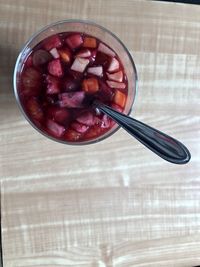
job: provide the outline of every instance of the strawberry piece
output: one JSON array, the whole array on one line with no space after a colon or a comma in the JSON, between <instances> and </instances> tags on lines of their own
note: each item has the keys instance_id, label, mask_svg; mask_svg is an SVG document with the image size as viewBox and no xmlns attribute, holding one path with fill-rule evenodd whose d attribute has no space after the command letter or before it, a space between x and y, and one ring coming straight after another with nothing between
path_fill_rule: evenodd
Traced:
<instances>
[{"instance_id":1,"label":"strawberry piece","mask_svg":"<svg viewBox=\"0 0 200 267\"><path fill-rule=\"evenodd\" d=\"M53 57L54 58L56 59L60 57L60 56L58 52L57 48L54 48L49 51Z\"/></svg>"},{"instance_id":2,"label":"strawberry piece","mask_svg":"<svg viewBox=\"0 0 200 267\"><path fill-rule=\"evenodd\" d=\"M96 56L95 61L94 61L96 65L101 65L106 68L108 68L108 67L110 63L110 57L107 55L100 52L97 52Z\"/></svg>"},{"instance_id":3,"label":"strawberry piece","mask_svg":"<svg viewBox=\"0 0 200 267\"><path fill-rule=\"evenodd\" d=\"M88 49L83 49L79 51L76 55L76 57L87 58L91 56L91 51Z\"/></svg>"},{"instance_id":4,"label":"strawberry piece","mask_svg":"<svg viewBox=\"0 0 200 267\"><path fill-rule=\"evenodd\" d=\"M64 79L63 85L64 91L68 92L72 91L76 91L80 86L79 82L73 79L73 77L68 77Z\"/></svg>"},{"instance_id":5,"label":"strawberry piece","mask_svg":"<svg viewBox=\"0 0 200 267\"><path fill-rule=\"evenodd\" d=\"M103 70L102 66L97 66L95 67L89 67L87 71L88 73L98 76L102 76L103 74Z\"/></svg>"},{"instance_id":6,"label":"strawberry piece","mask_svg":"<svg viewBox=\"0 0 200 267\"><path fill-rule=\"evenodd\" d=\"M54 35L46 39L43 43L43 47L47 50L49 51L50 50L54 48L58 48L62 46L62 43L58 35Z\"/></svg>"},{"instance_id":7,"label":"strawberry piece","mask_svg":"<svg viewBox=\"0 0 200 267\"><path fill-rule=\"evenodd\" d=\"M84 38L83 47L94 48L96 48L97 44L97 42L95 38L91 37L86 37Z\"/></svg>"},{"instance_id":8,"label":"strawberry piece","mask_svg":"<svg viewBox=\"0 0 200 267\"><path fill-rule=\"evenodd\" d=\"M111 101L114 95L113 90L114 89L109 88L103 81L99 81L100 87L98 94L98 98L102 101L106 101L107 102Z\"/></svg>"},{"instance_id":9,"label":"strawberry piece","mask_svg":"<svg viewBox=\"0 0 200 267\"><path fill-rule=\"evenodd\" d=\"M80 92L76 92L64 93L60 94L59 97L60 101L59 102L60 107L77 108L78 108L82 107L82 103L85 97L85 93L82 91L78 91Z\"/></svg>"},{"instance_id":10,"label":"strawberry piece","mask_svg":"<svg viewBox=\"0 0 200 267\"><path fill-rule=\"evenodd\" d=\"M61 59L55 59L51 61L50 61L48 65L48 72L52 75L58 77L64 76L63 75L63 71L62 66L60 60Z\"/></svg>"},{"instance_id":11,"label":"strawberry piece","mask_svg":"<svg viewBox=\"0 0 200 267\"><path fill-rule=\"evenodd\" d=\"M23 93L27 95L33 96L38 94L41 88L41 76L40 72L31 67L25 70L22 77L22 83L24 87L23 89Z\"/></svg>"},{"instance_id":12,"label":"strawberry piece","mask_svg":"<svg viewBox=\"0 0 200 267\"><path fill-rule=\"evenodd\" d=\"M114 72L119 70L119 66L120 66L119 62L114 56L111 60L110 64L108 68L108 72Z\"/></svg>"},{"instance_id":13,"label":"strawberry piece","mask_svg":"<svg viewBox=\"0 0 200 267\"><path fill-rule=\"evenodd\" d=\"M103 129L99 126L97 125L90 127L86 133L85 132L84 139L86 140L93 139L99 136L100 135L101 135Z\"/></svg>"},{"instance_id":14,"label":"strawberry piece","mask_svg":"<svg viewBox=\"0 0 200 267\"><path fill-rule=\"evenodd\" d=\"M40 49L36 51L33 54L33 65L37 67L38 66L45 64L51 60L52 58L52 57L49 52L48 52L45 50Z\"/></svg>"},{"instance_id":15,"label":"strawberry piece","mask_svg":"<svg viewBox=\"0 0 200 267\"><path fill-rule=\"evenodd\" d=\"M95 93L99 90L99 86L98 81L96 78L90 78L88 79L84 79L82 85L83 90L87 93L91 94Z\"/></svg>"},{"instance_id":16,"label":"strawberry piece","mask_svg":"<svg viewBox=\"0 0 200 267\"><path fill-rule=\"evenodd\" d=\"M41 122L43 120L44 116L41 106L39 104L38 100L35 98L30 98L26 104L27 110L30 115L32 118L33 119Z\"/></svg>"},{"instance_id":17,"label":"strawberry piece","mask_svg":"<svg viewBox=\"0 0 200 267\"><path fill-rule=\"evenodd\" d=\"M109 87L117 89L125 89L126 88L126 84L124 83L120 83L113 81L111 81L107 80L106 83L107 83Z\"/></svg>"},{"instance_id":18,"label":"strawberry piece","mask_svg":"<svg viewBox=\"0 0 200 267\"><path fill-rule=\"evenodd\" d=\"M112 57L116 56L115 55L115 52L108 47L102 43L100 43L98 47L98 51L102 52L103 53Z\"/></svg>"},{"instance_id":19,"label":"strawberry piece","mask_svg":"<svg viewBox=\"0 0 200 267\"><path fill-rule=\"evenodd\" d=\"M67 48L63 48L65 49L59 49L58 52L60 56L63 61L63 62L68 63L71 61L71 57L72 57L70 50Z\"/></svg>"},{"instance_id":20,"label":"strawberry piece","mask_svg":"<svg viewBox=\"0 0 200 267\"><path fill-rule=\"evenodd\" d=\"M91 126L95 124L96 123L95 116L90 112L87 111L81 114L81 115L76 118L76 120L80 123L84 124L88 126Z\"/></svg>"},{"instance_id":21,"label":"strawberry piece","mask_svg":"<svg viewBox=\"0 0 200 267\"><path fill-rule=\"evenodd\" d=\"M71 142L77 141L81 138L82 134L72 129L67 129L65 134L64 137L67 141L73 141Z\"/></svg>"},{"instance_id":22,"label":"strawberry piece","mask_svg":"<svg viewBox=\"0 0 200 267\"><path fill-rule=\"evenodd\" d=\"M86 59L77 57L77 59L76 57L71 67L72 68L70 69L78 72L82 72L80 73L84 72L84 71L86 67L89 63L90 62L89 59Z\"/></svg>"},{"instance_id":23,"label":"strawberry piece","mask_svg":"<svg viewBox=\"0 0 200 267\"><path fill-rule=\"evenodd\" d=\"M114 103L118 105L123 108L124 108L126 101L126 95L120 91L118 89L115 94L113 99Z\"/></svg>"},{"instance_id":24,"label":"strawberry piece","mask_svg":"<svg viewBox=\"0 0 200 267\"><path fill-rule=\"evenodd\" d=\"M47 94L56 94L60 93L60 83L59 79L56 78L50 75L48 75L46 76L47 88Z\"/></svg>"},{"instance_id":25,"label":"strawberry piece","mask_svg":"<svg viewBox=\"0 0 200 267\"><path fill-rule=\"evenodd\" d=\"M122 71L118 71L118 72L110 74L108 73L106 73L109 80L117 81L118 82L122 82L123 80L123 72Z\"/></svg>"},{"instance_id":26,"label":"strawberry piece","mask_svg":"<svg viewBox=\"0 0 200 267\"><path fill-rule=\"evenodd\" d=\"M80 133L85 133L89 128L90 127L83 124L77 122L73 122L71 125L71 127L75 130Z\"/></svg>"},{"instance_id":27,"label":"strawberry piece","mask_svg":"<svg viewBox=\"0 0 200 267\"><path fill-rule=\"evenodd\" d=\"M83 42L83 39L81 35L79 34L75 34L68 36L65 40L65 41L71 49L75 49L79 47L80 47Z\"/></svg>"},{"instance_id":28,"label":"strawberry piece","mask_svg":"<svg viewBox=\"0 0 200 267\"><path fill-rule=\"evenodd\" d=\"M66 126L70 119L70 114L68 110L67 109L54 106L49 108L48 107L47 115L48 113L48 117L52 119L58 123L62 125Z\"/></svg>"},{"instance_id":29,"label":"strawberry piece","mask_svg":"<svg viewBox=\"0 0 200 267\"><path fill-rule=\"evenodd\" d=\"M114 103L112 103L111 107L117 111L120 112L124 111L123 110L121 107Z\"/></svg>"},{"instance_id":30,"label":"strawberry piece","mask_svg":"<svg viewBox=\"0 0 200 267\"><path fill-rule=\"evenodd\" d=\"M101 127L104 128L109 128L111 125L110 120L106 114L104 114L102 120Z\"/></svg>"},{"instance_id":31,"label":"strawberry piece","mask_svg":"<svg viewBox=\"0 0 200 267\"><path fill-rule=\"evenodd\" d=\"M46 123L47 129L49 133L56 137L60 137L64 134L65 128L59 124L55 122L52 120L48 119Z\"/></svg>"}]
</instances>

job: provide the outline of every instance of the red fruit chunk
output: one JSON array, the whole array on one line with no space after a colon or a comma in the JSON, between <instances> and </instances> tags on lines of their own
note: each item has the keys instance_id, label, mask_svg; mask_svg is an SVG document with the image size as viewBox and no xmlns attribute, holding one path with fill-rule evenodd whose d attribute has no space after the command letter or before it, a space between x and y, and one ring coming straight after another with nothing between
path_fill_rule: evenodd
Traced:
<instances>
[{"instance_id":1,"label":"red fruit chunk","mask_svg":"<svg viewBox=\"0 0 200 267\"><path fill-rule=\"evenodd\" d=\"M119 65L120 67L119 62L116 58L112 58L110 64L108 68L108 72L114 72L119 70Z\"/></svg>"},{"instance_id":2,"label":"red fruit chunk","mask_svg":"<svg viewBox=\"0 0 200 267\"><path fill-rule=\"evenodd\" d=\"M126 84L124 83L119 83L114 81L110 81L108 80L106 81L109 87L119 89L125 89L126 88Z\"/></svg>"},{"instance_id":3,"label":"red fruit chunk","mask_svg":"<svg viewBox=\"0 0 200 267\"><path fill-rule=\"evenodd\" d=\"M65 128L59 124L55 122L52 120L48 119L46 123L47 129L49 133L56 137L60 137L64 134Z\"/></svg>"},{"instance_id":4,"label":"red fruit chunk","mask_svg":"<svg viewBox=\"0 0 200 267\"><path fill-rule=\"evenodd\" d=\"M86 59L77 57L77 59L76 57L71 67L71 70L77 71L78 72L82 72L80 73L84 72L84 71L86 67L89 63L89 59Z\"/></svg>"},{"instance_id":5,"label":"red fruit chunk","mask_svg":"<svg viewBox=\"0 0 200 267\"><path fill-rule=\"evenodd\" d=\"M61 59L56 59L52 60L50 63L49 61L48 68L48 72L52 75L58 77L64 76L63 75L63 71L62 66L60 60Z\"/></svg>"},{"instance_id":6,"label":"red fruit chunk","mask_svg":"<svg viewBox=\"0 0 200 267\"><path fill-rule=\"evenodd\" d=\"M46 76L47 88L47 94L58 94L60 91L60 83L59 79L56 78L50 75L48 75Z\"/></svg>"},{"instance_id":7,"label":"red fruit chunk","mask_svg":"<svg viewBox=\"0 0 200 267\"><path fill-rule=\"evenodd\" d=\"M96 48L97 42L95 38L90 37L86 37L84 38L83 47L93 48Z\"/></svg>"},{"instance_id":8,"label":"red fruit chunk","mask_svg":"<svg viewBox=\"0 0 200 267\"><path fill-rule=\"evenodd\" d=\"M72 57L70 50L67 48L63 48L65 49L59 49L58 52L60 56L63 61L63 62L68 63L71 61L71 57Z\"/></svg>"},{"instance_id":9,"label":"red fruit chunk","mask_svg":"<svg viewBox=\"0 0 200 267\"><path fill-rule=\"evenodd\" d=\"M29 113L32 119L36 120L41 122L42 121L44 116L41 106L39 104L38 100L35 98L30 98L27 103L26 105L28 113Z\"/></svg>"},{"instance_id":10,"label":"red fruit chunk","mask_svg":"<svg viewBox=\"0 0 200 267\"><path fill-rule=\"evenodd\" d=\"M102 76L103 74L103 70L102 66L98 66L96 67L92 67L88 68L87 72L94 75L98 76Z\"/></svg>"},{"instance_id":11,"label":"red fruit chunk","mask_svg":"<svg viewBox=\"0 0 200 267\"><path fill-rule=\"evenodd\" d=\"M121 107L114 103L112 103L111 107L117 111L120 112L124 111L123 110Z\"/></svg>"},{"instance_id":12,"label":"red fruit chunk","mask_svg":"<svg viewBox=\"0 0 200 267\"><path fill-rule=\"evenodd\" d=\"M126 101L126 95L120 91L118 90L117 90L114 96L114 100L113 98L114 103L115 103L121 107L124 108Z\"/></svg>"},{"instance_id":13,"label":"red fruit chunk","mask_svg":"<svg viewBox=\"0 0 200 267\"><path fill-rule=\"evenodd\" d=\"M75 35L68 36L65 41L69 46L72 50L73 49L80 47L83 42L83 39L81 35L79 34L73 34Z\"/></svg>"},{"instance_id":14,"label":"red fruit chunk","mask_svg":"<svg viewBox=\"0 0 200 267\"><path fill-rule=\"evenodd\" d=\"M77 53L76 56L76 57L87 58L91 56L91 51L88 49L83 49Z\"/></svg>"},{"instance_id":15,"label":"red fruit chunk","mask_svg":"<svg viewBox=\"0 0 200 267\"><path fill-rule=\"evenodd\" d=\"M85 132L84 139L89 140L87 139L92 139L98 137L103 131L103 130L100 126L97 125L90 127L86 133Z\"/></svg>"},{"instance_id":16,"label":"red fruit chunk","mask_svg":"<svg viewBox=\"0 0 200 267\"><path fill-rule=\"evenodd\" d=\"M98 81L96 78L90 78L88 79L84 79L82 84L83 90L87 93L91 94L95 93L99 90L99 86Z\"/></svg>"},{"instance_id":17,"label":"red fruit chunk","mask_svg":"<svg viewBox=\"0 0 200 267\"><path fill-rule=\"evenodd\" d=\"M57 49L55 48L54 48L49 51L53 57L54 58L56 59L60 57L60 56Z\"/></svg>"},{"instance_id":18,"label":"red fruit chunk","mask_svg":"<svg viewBox=\"0 0 200 267\"><path fill-rule=\"evenodd\" d=\"M70 118L70 114L68 110L64 108L60 108L55 106L49 108L47 113L49 118L53 119L53 120L62 125L67 126L65 125L69 122Z\"/></svg>"},{"instance_id":19,"label":"red fruit chunk","mask_svg":"<svg viewBox=\"0 0 200 267\"><path fill-rule=\"evenodd\" d=\"M99 86L100 86L98 94L99 99L102 101L111 101L114 95L113 90L107 86L108 85L103 82L103 81L99 81Z\"/></svg>"},{"instance_id":20,"label":"red fruit chunk","mask_svg":"<svg viewBox=\"0 0 200 267\"><path fill-rule=\"evenodd\" d=\"M27 68L24 72L22 76L22 82L24 87L23 89L23 93L27 95L34 96L32 95L37 95L41 88L40 89L41 83L41 76L40 72L39 72L33 68Z\"/></svg>"},{"instance_id":21,"label":"red fruit chunk","mask_svg":"<svg viewBox=\"0 0 200 267\"><path fill-rule=\"evenodd\" d=\"M77 122L73 122L71 125L71 127L75 130L80 133L85 133L88 129L90 127L83 124Z\"/></svg>"},{"instance_id":22,"label":"red fruit chunk","mask_svg":"<svg viewBox=\"0 0 200 267\"><path fill-rule=\"evenodd\" d=\"M100 52L97 52L96 57L94 62L96 63L94 64L101 65L106 68L107 68L110 62L110 57L107 55Z\"/></svg>"},{"instance_id":23,"label":"red fruit chunk","mask_svg":"<svg viewBox=\"0 0 200 267\"><path fill-rule=\"evenodd\" d=\"M82 107L82 103L85 97L85 93L82 91L78 91L80 92L76 92L64 93L60 94L59 97L60 101L59 102L60 107L77 108L78 108Z\"/></svg>"},{"instance_id":24,"label":"red fruit chunk","mask_svg":"<svg viewBox=\"0 0 200 267\"><path fill-rule=\"evenodd\" d=\"M121 71L117 72L112 74L106 73L109 80L117 81L118 82L122 82L123 80L123 72Z\"/></svg>"},{"instance_id":25,"label":"red fruit chunk","mask_svg":"<svg viewBox=\"0 0 200 267\"><path fill-rule=\"evenodd\" d=\"M33 63L33 58L31 54L27 59L25 64L27 68L28 67L32 67Z\"/></svg>"},{"instance_id":26,"label":"red fruit chunk","mask_svg":"<svg viewBox=\"0 0 200 267\"><path fill-rule=\"evenodd\" d=\"M95 117L91 112L87 112L87 111L83 113L78 117L76 119L79 123L86 124L84 125L90 126L94 125L96 122Z\"/></svg>"},{"instance_id":27,"label":"red fruit chunk","mask_svg":"<svg viewBox=\"0 0 200 267\"><path fill-rule=\"evenodd\" d=\"M67 129L65 134L64 137L67 141L73 141L71 142L77 141L81 138L82 134L72 129Z\"/></svg>"},{"instance_id":28,"label":"red fruit chunk","mask_svg":"<svg viewBox=\"0 0 200 267\"><path fill-rule=\"evenodd\" d=\"M55 36L52 36L48 38L45 40L44 39L43 46L44 48L49 51L50 50L53 48L58 48L62 46L62 43L58 35L53 35Z\"/></svg>"},{"instance_id":29,"label":"red fruit chunk","mask_svg":"<svg viewBox=\"0 0 200 267\"><path fill-rule=\"evenodd\" d=\"M102 52L103 53L112 57L116 56L115 55L115 52L108 47L102 43L100 43L98 47L98 51Z\"/></svg>"},{"instance_id":30,"label":"red fruit chunk","mask_svg":"<svg viewBox=\"0 0 200 267\"><path fill-rule=\"evenodd\" d=\"M40 49L36 51L33 54L33 65L37 67L38 66L45 64L51 60L52 58L52 57L49 52L48 52L45 50Z\"/></svg>"},{"instance_id":31,"label":"red fruit chunk","mask_svg":"<svg viewBox=\"0 0 200 267\"><path fill-rule=\"evenodd\" d=\"M77 90L80 86L79 82L74 80L74 78L72 77L68 77L64 80L63 85L63 87L64 91L68 92Z\"/></svg>"},{"instance_id":32,"label":"red fruit chunk","mask_svg":"<svg viewBox=\"0 0 200 267\"><path fill-rule=\"evenodd\" d=\"M106 114L104 115L103 116L101 126L103 128L109 128L111 125L110 120Z\"/></svg>"}]
</instances>

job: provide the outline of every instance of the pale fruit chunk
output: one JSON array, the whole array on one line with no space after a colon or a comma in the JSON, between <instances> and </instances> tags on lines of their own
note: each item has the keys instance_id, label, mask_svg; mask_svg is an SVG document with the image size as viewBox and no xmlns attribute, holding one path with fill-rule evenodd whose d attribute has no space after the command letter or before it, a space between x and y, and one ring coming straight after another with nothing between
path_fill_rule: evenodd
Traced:
<instances>
[{"instance_id":1,"label":"pale fruit chunk","mask_svg":"<svg viewBox=\"0 0 200 267\"><path fill-rule=\"evenodd\" d=\"M60 56L57 49L55 48L54 48L49 51L55 60L56 59L60 57Z\"/></svg>"},{"instance_id":2,"label":"pale fruit chunk","mask_svg":"<svg viewBox=\"0 0 200 267\"><path fill-rule=\"evenodd\" d=\"M110 74L111 73L106 73L109 80L120 82L124 81L123 80L123 72L122 71L118 71L118 72Z\"/></svg>"},{"instance_id":3,"label":"pale fruit chunk","mask_svg":"<svg viewBox=\"0 0 200 267\"><path fill-rule=\"evenodd\" d=\"M80 73L84 72L85 69L89 63L90 62L89 59L81 58L77 57L74 61L71 67L71 70L77 71L78 72L82 72Z\"/></svg>"},{"instance_id":4,"label":"pale fruit chunk","mask_svg":"<svg viewBox=\"0 0 200 267\"><path fill-rule=\"evenodd\" d=\"M50 133L56 137L60 137L64 134L65 128L59 124L55 122L54 121L49 119L49 121L48 119L46 125L49 132Z\"/></svg>"},{"instance_id":5,"label":"pale fruit chunk","mask_svg":"<svg viewBox=\"0 0 200 267\"><path fill-rule=\"evenodd\" d=\"M78 108L82 107L82 103L85 97L85 93L83 91L79 91L77 92L63 93L59 95L59 101L60 99L59 103L60 107L77 108Z\"/></svg>"},{"instance_id":6,"label":"pale fruit chunk","mask_svg":"<svg viewBox=\"0 0 200 267\"><path fill-rule=\"evenodd\" d=\"M121 83L113 81L111 81L107 80L106 82L110 88L123 89L127 88L126 87L126 84L125 83Z\"/></svg>"},{"instance_id":7,"label":"pale fruit chunk","mask_svg":"<svg viewBox=\"0 0 200 267\"><path fill-rule=\"evenodd\" d=\"M114 56L111 60L110 64L108 68L108 72L115 72L119 70L120 65L118 60L117 60Z\"/></svg>"},{"instance_id":8,"label":"pale fruit chunk","mask_svg":"<svg viewBox=\"0 0 200 267\"><path fill-rule=\"evenodd\" d=\"M103 67L101 66L97 66L95 67L89 67L87 71L89 73L100 77L101 76L103 75Z\"/></svg>"},{"instance_id":9,"label":"pale fruit chunk","mask_svg":"<svg viewBox=\"0 0 200 267\"><path fill-rule=\"evenodd\" d=\"M91 51L88 49L83 49L77 53L76 56L76 57L87 58L91 56Z\"/></svg>"}]
</instances>

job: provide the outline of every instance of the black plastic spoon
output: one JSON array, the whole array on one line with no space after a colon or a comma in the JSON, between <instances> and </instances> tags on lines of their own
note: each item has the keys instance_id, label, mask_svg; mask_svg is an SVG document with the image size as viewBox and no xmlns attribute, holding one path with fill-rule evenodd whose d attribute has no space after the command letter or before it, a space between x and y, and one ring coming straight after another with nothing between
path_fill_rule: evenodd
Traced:
<instances>
[{"instance_id":1,"label":"black plastic spoon","mask_svg":"<svg viewBox=\"0 0 200 267\"><path fill-rule=\"evenodd\" d=\"M177 164L185 164L190 161L191 156L189 151L182 143L158 130L151 127L139 121L132 118L121 113L116 111L108 106L107 106L100 102L94 101L93 106L103 113L108 115L111 118L119 125L123 128L130 134L156 154L167 161Z\"/></svg>"}]
</instances>

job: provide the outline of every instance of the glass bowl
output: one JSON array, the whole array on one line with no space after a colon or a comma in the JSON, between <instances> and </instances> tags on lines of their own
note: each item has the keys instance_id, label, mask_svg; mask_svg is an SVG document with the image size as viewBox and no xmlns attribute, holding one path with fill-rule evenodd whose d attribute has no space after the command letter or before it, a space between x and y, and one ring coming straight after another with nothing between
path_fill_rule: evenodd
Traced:
<instances>
[{"instance_id":1,"label":"glass bowl","mask_svg":"<svg viewBox=\"0 0 200 267\"><path fill-rule=\"evenodd\" d=\"M66 144L75 145L82 145L95 143L100 141L110 136L116 132L120 127L116 124L108 131L100 136L90 140L75 142L71 142L57 139L49 135L45 132L37 127L31 120L25 110L20 100L18 89L19 80L23 65L33 48L44 39L54 34L65 32L79 32L94 36L102 41L114 50L119 57L122 63L127 77L128 83L128 94L126 104L123 113L127 115L130 114L135 99L137 86L137 73L135 65L133 60L126 46L122 43L120 39L110 31L103 27L91 21L79 20L63 20L51 24L45 27L35 34L27 41L19 55L17 59L14 71L13 84L15 97L20 109L24 116L31 125L39 132L43 135L55 141Z\"/></svg>"}]
</instances>

